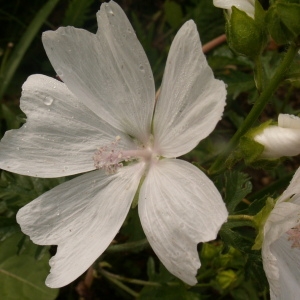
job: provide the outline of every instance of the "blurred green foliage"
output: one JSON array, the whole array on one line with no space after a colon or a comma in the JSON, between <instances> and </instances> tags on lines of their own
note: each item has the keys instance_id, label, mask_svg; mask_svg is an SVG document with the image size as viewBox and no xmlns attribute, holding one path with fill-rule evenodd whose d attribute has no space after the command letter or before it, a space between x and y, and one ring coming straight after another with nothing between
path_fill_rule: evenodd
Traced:
<instances>
[{"instance_id":1,"label":"blurred green foliage","mask_svg":"<svg viewBox=\"0 0 300 300\"><path fill-rule=\"evenodd\" d=\"M132 252L116 253L105 253L95 264L96 276L89 285L84 275L75 282L57 292L45 287L44 280L49 268L47 263L49 256L55 254L55 247L36 247L22 234L16 221L16 214L19 208L66 179L39 179L2 172L0 180L0 298L5 300L16 299L69 299L134 299L137 294L143 299L170 299L174 300L223 299L248 300L266 299L268 286L263 272L261 258L258 252L251 249L255 239L256 231L246 222L230 221L223 226L220 232L222 240L198 246L202 264L197 277L199 282L195 287L189 288L170 274L159 262L152 250L144 247ZM27 1L15 0L2 3L0 10L0 88L0 130L1 136L9 129L18 128L24 121L25 117L19 109L19 102L22 84L29 75L39 73L54 77L55 73L47 58L41 43L41 35L43 31L56 29L60 26L70 25L83 28L96 33L97 27L95 15L101 4L99 0L74 0L46 1L32 0L29 6ZM211 0L160 0L152 1L130 0L116 0L126 12L147 55L153 70L157 89L162 79L165 62L171 42L180 26L187 20L192 19L197 23L202 45L223 34L225 29L225 22L222 10L214 7ZM225 44L220 44L207 53L208 61L216 76L226 83L228 92L227 105L223 120L211 136L205 140L184 158L206 169L243 121L257 95L253 73L254 62L245 57L238 56ZM283 165L281 171L255 171L247 169L248 174L237 171L229 171L213 178L224 198L230 214L245 213L256 215L263 206L265 201L262 194L279 194L287 181L287 169L293 169L295 164L291 159L287 165ZM261 119L271 118L281 112L298 114L299 95L296 93L299 74L291 71L278 93L274 95ZM136 209L132 209L122 229L116 238L117 243L140 241L144 237ZM274 70L282 56L282 49L276 45L270 44L264 51L262 59L266 80L271 78ZM260 178L266 178L275 184L268 190ZM113 274L118 274L121 278L105 276L100 269L106 269ZM261 1L265 9L268 5L266 1ZM253 175L251 184L249 174ZM294 65L300 65L298 59Z\"/></svg>"}]
</instances>

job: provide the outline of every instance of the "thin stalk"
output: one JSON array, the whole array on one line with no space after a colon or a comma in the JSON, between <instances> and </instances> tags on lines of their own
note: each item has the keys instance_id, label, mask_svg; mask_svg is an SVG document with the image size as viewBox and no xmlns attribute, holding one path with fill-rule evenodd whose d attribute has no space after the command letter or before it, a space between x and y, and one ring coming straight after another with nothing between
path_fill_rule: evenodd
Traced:
<instances>
[{"instance_id":1,"label":"thin stalk","mask_svg":"<svg viewBox=\"0 0 300 300\"><path fill-rule=\"evenodd\" d=\"M226 148L218 157L215 162L211 167L209 171L210 174L215 174L221 171L226 168L224 162L232 149L237 146L239 140L252 126L264 109L269 100L271 96L275 91L283 79L286 72L293 61L294 58L297 53L298 49L297 44L291 44L282 61L269 83L260 95L256 101L250 112L246 118L243 123L238 129L232 138L229 142Z\"/></svg>"},{"instance_id":2,"label":"thin stalk","mask_svg":"<svg viewBox=\"0 0 300 300\"><path fill-rule=\"evenodd\" d=\"M238 221L242 221L246 220L249 221L254 222L254 217L249 215L229 215L228 218L228 220Z\"/></svg>"},{"instance_id":3,"label":"thin stalk","mask_svg":"<svg viewBox=\"0 0 300 300\"><path fill-rule=\"evenodd\" d=\"M258 56L255 62L255 66L254 70L255 78L254 77L255 81L256 87L260 95L263 90L265 85L264 71L261 59L261 56Z\"/></svg>"},{"instance_id":4,"label":"thin stalk","mask_svg":"<svg viewBox=\"0 0 300 300\"><path fill-rule=\"evenodd\" d=\"M110 276L115 274L112 274L103 270L101 270L101 274L110 281L120 288L125 291L129 294L136 298L140 297L139 296L139 293L136 292L127 286L117 279L116 278L115 276Z\"/></svg>"},{"instance_id":5,"label":"thin stalk","mask_svg":"<svg viewBox=\"0 0 300 300\"><path fill-rule=\"evenodd\" d=\"M147 281L131 278L126 277L111 273L103 269L99 272L106 277L108 277L113 278L117 280L127 282L133 284L147 286L159 287L162 286L161 284L157 282ZM168 285L174 285L174 283L168 283ZM178 286L178 283L175 283L175 285L177 284Z\"/></svg>"},{"instance_id":6,"label":"thin stalk","mask_svg":"<svg viewBox=\"0 0 300 300\"><path fill-rule=\"evenodd\" d=\"M122 244L114 245L109 246L106 251L108 253L113 253L130 251L143 250L143 249L148 247L149 245L147 238L139 241L126 243Z\"/></svg>"}]
</instances>

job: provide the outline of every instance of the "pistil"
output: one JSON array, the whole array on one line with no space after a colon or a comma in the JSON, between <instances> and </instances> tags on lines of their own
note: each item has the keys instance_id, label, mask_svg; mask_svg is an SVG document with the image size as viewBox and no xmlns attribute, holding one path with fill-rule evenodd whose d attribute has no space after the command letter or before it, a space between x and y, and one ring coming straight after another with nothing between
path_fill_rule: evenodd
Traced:
<instances>
[{"instance_id":1,"label":"pistil","mask_svg":"<svg viewBox=\"0 0 300 300\"><path fill-rule=\"evenodd\" d=\"M122 162L126 162L135 160L140 159L144 160L146 162L150 162L153 152L150 147L145 147L141 146L140 148L125 151L119 148L119 142L121 138L117 136L114 142L108 145L98 148L93 157L95 169L104 169L108 174L112 174L116 173L119 168L124 167Z\"/></svg>"}]
</instances>

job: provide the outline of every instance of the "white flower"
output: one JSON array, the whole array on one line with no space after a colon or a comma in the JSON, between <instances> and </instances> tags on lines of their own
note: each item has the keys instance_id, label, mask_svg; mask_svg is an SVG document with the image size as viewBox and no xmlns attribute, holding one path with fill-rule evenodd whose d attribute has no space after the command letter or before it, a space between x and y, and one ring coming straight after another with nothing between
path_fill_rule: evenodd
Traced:
<instances>
[{"instance_id":1,"label":"white flower","mask_svg":"<svg viewBox=\"0 0 300 300\"><path fill-rule=\"evenodd\" d=\"M284 156L294 156L300 154L300 118L293 115L283 114L279 114L278 119L278 126L272 125L265 128L260 132L254 136L254 140L264 146L264 150L262 154L262 158L275 159Z\"/></svg>"},{"instance_id":2,"label":"white flower","mask_svg":"<svg viewBox=\"0 0 300 300\"><path fill-rule=\"evenodd\" d=\"M228 10L229 14L231 14L231 10L232 6L234 6L240 10L241 10L247 13L250 17L254 18L255 6L255 0L213 0L213 2L214 6Z\"/></svg>"},{"instance_id":3,"label":"white flower","mask_svg":"<svg viewBox=\"0 0 300 300\"><path fill-rule=\"evenodd\" d=\"M300 291L300 210L300 167L295 174L289 186L277 201L266 222L264 228L264 239L262 247L262 252L263 264L270 286L271 300L295 300L299 299Z\"/></svg>"},{"instance_id":4,"label":"white flower","mask_svg":"<svg viewBox=\"0 0 300 300\"><path fill-rule=\"evenodd\" d=\"M49 287L61 287L71 282L84 272L110 244L124 221L140 184L138 211L144 231L154 251L168 270L191 286L197 282L195 276L200 263L197 251L197 243L215 239L220 227L227 217L227 211L219 193L211 181L197 168L191 164L175 158L190 151L213 130L224 109L226 93L224 83L215 79L202 51L196 27L193 21L186 22L176 35L169 53L160 94L156 107L154 80L148 60L125 14L117 4L112 1L108 4L102 4L97 16L99 29L96 34L72 27L60 28L54 32L50 31L43 34L43 42L48 56L55 70L64 83L42 75L31 75L23 86L21 108L27 115L27 123L19 129L7 132L0 145L0 165L3 169L21 174L42 177L58 177L92 171L60 185L37 198L18 212L17 219L24 233L28 234L35 243L43 245L58 245L57 254L50 260L51 272L46 281ZM128 165L122 168L124 160Z\"/></svg>"}]
</instances>

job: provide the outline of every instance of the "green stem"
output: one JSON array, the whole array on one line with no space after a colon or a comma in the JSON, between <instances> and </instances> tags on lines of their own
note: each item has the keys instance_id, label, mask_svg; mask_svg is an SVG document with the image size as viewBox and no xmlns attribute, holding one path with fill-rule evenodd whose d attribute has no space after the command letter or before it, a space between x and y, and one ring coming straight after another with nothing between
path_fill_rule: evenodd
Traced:
<instances>
[{"instance_id":1,"label":"green stem","mask_svg":"<svg viewBox=\"0 0 300 300\"><path fill-rule=\"evenodd\" d=\"M129 278L115 274L109 272L102 269L100 272L107 277L113 278L122 281L127 282L133 284L147 286L157 286L155 287L161 286L161 284L156 282L147 281L131 278Z\"/></svg>"},{"instance_id":2,"label":"green stem","mask_svg":"<svg viewBox=\"0 0 300 300\"><path fill-rule=\"evenodd\" d=\"M120 288L128 293L134 297L137 298L139 297L139 293L136 292L124 284L115 277L117 276L110 276L115 274L112 274L103 270L101 270L101 274L110 281L116 285Z\"/></svg>"},{"instance_id":3,"label":"green stem","mask_svg":"<svg viewBox=\"0 0 300 300\"><path fill-rule=\"evenodd\" d=\"M228 218L228 220L238 221L242 221L246 220L249 221L254 222L254 217L249 215L229 215Z\"/></svg>"},{"instance_id":4,"label":"green stem","mask_svg":"<svg viewBox=\"0 0 300 300\"><path fill-rule=\"evenodd\" d=\"M297 53L298 49L297 45L293 43L290 46L281 63L269 83L260 95L246 118L243 123L236 132L228 144L224 152L219 155L215 162L211 167L209 171L210 174L220 173L219 172L226 168L224 162L232 149L237 146L238 143L241 136L243 136L252 126L262 112L265 106L274 92L283 79L286 72L293 61L294 58Z\"/></svg>"},{"instance_id":5,"label":"green stem","mask_svg":"<svg viewBox=\"0 0 300 300\"><path fill-rule=\"evenodd\" d=\"M113 253L130 251L143 250L143 249L148 247L149 245L147 238L139 241L126 243L122 244L114 245L109 246L106 251L108 253Z\"/></svg>"},{"instance_id":6,"label":"green stem","mask_svg":"<svg viewBox=\"0 0 300 300\"><path fill-rule=\"evenodd\" d=\"M255 62L254 75L255 73L255 81L256 87L260 95L263 90L265 85L264 75L264 71L261 59L261 56L258 56Z\"/></svg>"}]
</instances>

